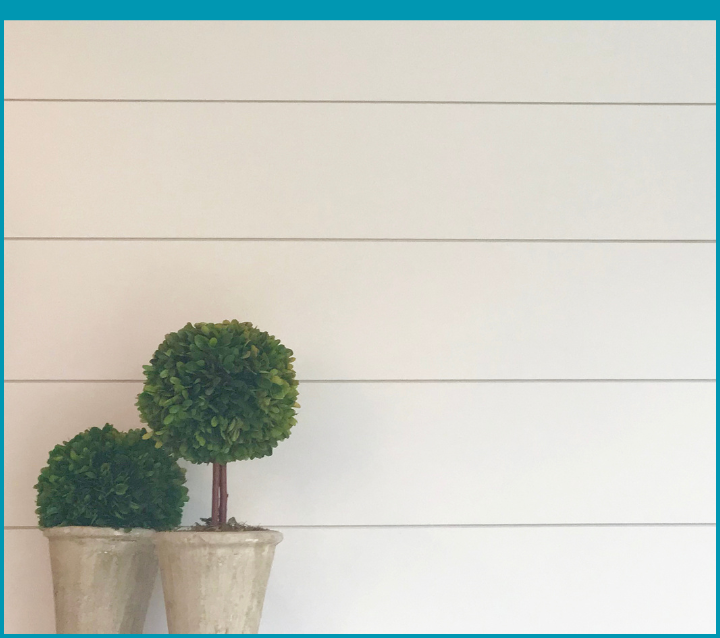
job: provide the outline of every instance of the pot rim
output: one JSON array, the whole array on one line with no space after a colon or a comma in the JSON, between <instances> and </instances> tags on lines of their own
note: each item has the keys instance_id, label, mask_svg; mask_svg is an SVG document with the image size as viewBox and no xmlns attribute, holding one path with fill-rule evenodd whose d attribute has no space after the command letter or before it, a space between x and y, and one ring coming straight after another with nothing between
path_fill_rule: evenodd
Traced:
<instances>
[{"instance_id":1,"label":"pot rim","mask_svg":"<svg viewBox=\"0 0 720 638\"><path fill-rule=\"evenodd\" d=\"M109 527L81 526L54 526L52 527L40 528L44 535L50 539L71 538L110 538L118 540L137 540L146 539L156 534L155 530L143 528L132 528L128 530Z\"/></svg>"},{"instance_id":2,"label":"pot rim","mask_svg":"<svg viewBox=\"0 0 720 638\"><path fill-rule=\"evenodd\" d=\"M156 532L153 538L155 544L212 545L276 545L283 540L283 534L274 530L259 530L255 531L247 530L221 531L198 531L180 529L173 531Z\"/></svg>"}]
</instances>

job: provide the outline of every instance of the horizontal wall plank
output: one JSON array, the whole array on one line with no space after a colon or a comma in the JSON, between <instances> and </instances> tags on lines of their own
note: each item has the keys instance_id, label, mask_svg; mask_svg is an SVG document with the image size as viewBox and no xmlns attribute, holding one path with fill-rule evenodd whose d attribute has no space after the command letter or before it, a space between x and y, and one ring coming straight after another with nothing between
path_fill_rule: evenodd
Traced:
<instances>
[{"instance_id":1,"label":"horizontal wall plank","mask_svg":"<svg viewBox=\"0 0 720 638\"><path fill-rule=\"evenodd\" d=\"M287 545L278 547L276 569L271 577L262 630L268 633L314 632L343 633L649 633L715 630L715 529L563 530L447 530L358 530L345 535L337 531L284 531Z\"/></svg>"},{"instance_id":2,"label":"horizontal wall plank","mask_svg":"<svg viewBox=\"0 0 720 638\"><path fill-rule=\"evenodd\" d=\"M31 22L5 22L5 96L13 98L250 99L578 101L687 102L715 101L715 23L682 21L534 22L471 21L449 22L395 21L386 22L318 21L291 22L195 21L63 22L35 21Z\"/></svg>"},{"instance_id":3,"label":"horizontal wall plank","mask_svg":"<svg viewBox=\"0 0 720 638\"><path fill-rule=\"evenodd\" d=\"M136 379L165 335L191 321L219 321L230 318L250 321L278 337L295 351L300 379L655 378L715 378L715 246L710 244L515 244L204 242L34 242L6 242L5 374L8 379Z\"/></svg>"},{"instance_id":4,"label":"horizontal wall plank","mask_svg":"<svg viewBox=\"0 0 720 638\"><path fill-rule=\"evenodd\" d=\"M432 529L342 529L282 530L285 537L277 549L261 625L261 633L715 633L715 528ZM45 541L37 530L6 531L5 633L52 633L53 621L49 563ZM153 595L144 633L167 633L159 586Z\"/></svg>"},{"instance_id":5,"label":"horizontal wall plank","mask_svg":"<svg viewBox=\"0 0 720 638\"><path fill-rule=\"evenodd\" d=\"M6 530L4 532L4 634L22 633L55 634L53 591L48 545L47 541L39 530Z\"/></svg>"},{"instance_id":6,"label":"horizontal wall plank","mask_svg":"<svg viewBox=\"0 0 720 638\"><path fill-rule=\"evenodd\" d=\"M279 445L272 457L229 465L230 515L257 525L382 525L616 523L702 523L715 522L715 384L621 384L591 383L581 384L310 384L301 386L299 423L289 440ZM5 462L5 522L11 525L36 525L34 484L51 447L84 429L110 422L122 429L140 426L135 400L142 383L130 384L5 384L5 450L14 450ZM210 467L186 464L191 498L184 511L184 524L190 525L210 515Z\"/></svg>"},{"instance_id":7,"label":"horizontal wall plank","mask_svg":"<svg viewBox=\"0 0 720 638\"><path fill-rule=\"evenodd\" d=\"M267 237L598 239L715 239L715 108L643 107L381 105L333 104L164 104L6 103L5 227L7 236L114 237Z\"/></svg>"}]
</instances>

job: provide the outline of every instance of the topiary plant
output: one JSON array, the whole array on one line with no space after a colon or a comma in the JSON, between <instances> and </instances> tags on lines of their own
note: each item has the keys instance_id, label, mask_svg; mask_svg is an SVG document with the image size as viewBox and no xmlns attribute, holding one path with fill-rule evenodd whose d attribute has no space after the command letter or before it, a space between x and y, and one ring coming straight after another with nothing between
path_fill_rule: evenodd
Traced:
<instances>
[{"instance_id":1,"label":"topiary plant","mask_svg":"<svg viewBox=\"0 0 720 638\"><path fill-rule=\"evenodd\" d=\"M171 456L143 437L147 432L144 428L122 433L107 423L103 428L93 427L56 447L50 452L47 466L42 469L37 484L37 513L41 527L68 526L89 526L121 528L146 528L158 530L168 530L180 525L183 504L188 500L184 471Z\"/></svg>"},{"instance_id":2,"label":"topiary plant","mask_svg":"<svg viewBox=\"0 0 720 638\"><path fill-rule=\"evenodd\" d=\"M179 331L167 335L144 370L146 381L137 403L142 419L153 432L146 435L155 439L173 454L194 463L213 463L212 524L223 526L227 520L227 486L226 464L231 461L258 458L271 455L278 442L288 437L294 424L297 392L292 352L274 337L250 324L234 320L221 323L189 323Z\"/></svg>"}]
</instances>

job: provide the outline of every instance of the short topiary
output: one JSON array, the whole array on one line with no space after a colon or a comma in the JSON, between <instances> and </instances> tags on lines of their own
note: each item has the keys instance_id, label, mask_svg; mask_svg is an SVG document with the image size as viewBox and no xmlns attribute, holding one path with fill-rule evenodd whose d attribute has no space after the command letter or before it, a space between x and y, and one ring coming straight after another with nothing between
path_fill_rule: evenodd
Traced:
<instances>
[{"instance_id":1,"label":"short topiary","mask_svg":"<svg viewBox=\"0 0 720 638\"><path fill-rule=\"evenodd\" d=\"M193 463L226 463L231 461L258 458L271 455L278 442L288 437L294 424L297 393L292 352L272 336L246 323L233 320L218 324L206 323L188 324L176 333L168 334L144 370L147 380L137 403L142 420L153 430L154 435L168 450Z\"/></svg>"},{"instance_id":2,"label":"short topiary","mask_svg":"<svg viewBox=\"0 0 720 638\"><path fill-rule=\"evenodd\" d=\"M145 528L159 530L169 530L180 524L183 505L188 500L184 469L162 449L158 449L154 443L142 437L147 433L145 429L120 432L107 423L102 429L94 427L79 434L69 441L55 447L50 453L47 466L42 469L37 484L37 513L41 527L67 526L89 526L121 528Z\"/></svg>"},{"instance_id":3,"label":"short topiary","mask_svg":"<svg viewBox=\"0 0 720 638\"><path fill-rule=\"evenodd\" d=\"M144 370L146 382L137 402L142 421L152 430L151 436L173 454L194 463L213 463L212 522L215 526L224 524L227 519L226 464L232 461L258 458L271 455L278 442L287 438L296 422L295 411L298 392L291 351L273 336L250 325L233 320L220 323L189 323L179 331L167 335Z\"/></svg>"}]
</instances>

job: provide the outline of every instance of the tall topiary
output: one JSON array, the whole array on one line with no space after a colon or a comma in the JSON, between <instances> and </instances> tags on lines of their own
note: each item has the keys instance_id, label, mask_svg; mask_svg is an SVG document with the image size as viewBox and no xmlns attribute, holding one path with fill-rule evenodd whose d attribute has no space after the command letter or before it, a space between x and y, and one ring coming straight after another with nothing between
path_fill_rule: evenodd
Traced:
<instances>
[{"instance_id":1,"label":"tall topiary","mask_svg":"<svg viewBox=\"0 0 720 638\"><path fill-rule=\"evenodd\" d=\"M278 442L288 437L294 424L297 392L292 352L273 336L256 328L251 324L233 320L220 323L189 323L179 331L167 335L144 370L146 382L137 402L142 421L152 430L147 436L155 439L173 454L194 463L213 463L212 522L215 527L227 522L227 462L270 456Z\"/></svg>"},{"instance_id":2,"label":"tall topiary","mask_svg":"<svg viewBox=\"0 0 720 638\"><path fill-rule=\"evenodd\" d=\"M42 469L36 485L39 522L41 527L68 526L88 526L122 528L145 528L159 530L168 530L179 525L184 504L188 499L185 484L185 471L166 452L142 437L147 433L145 429L120 432L107 423L103 428L94 427L57 446L50 452L47 466Z\"/></svg>"}]
</instances>

